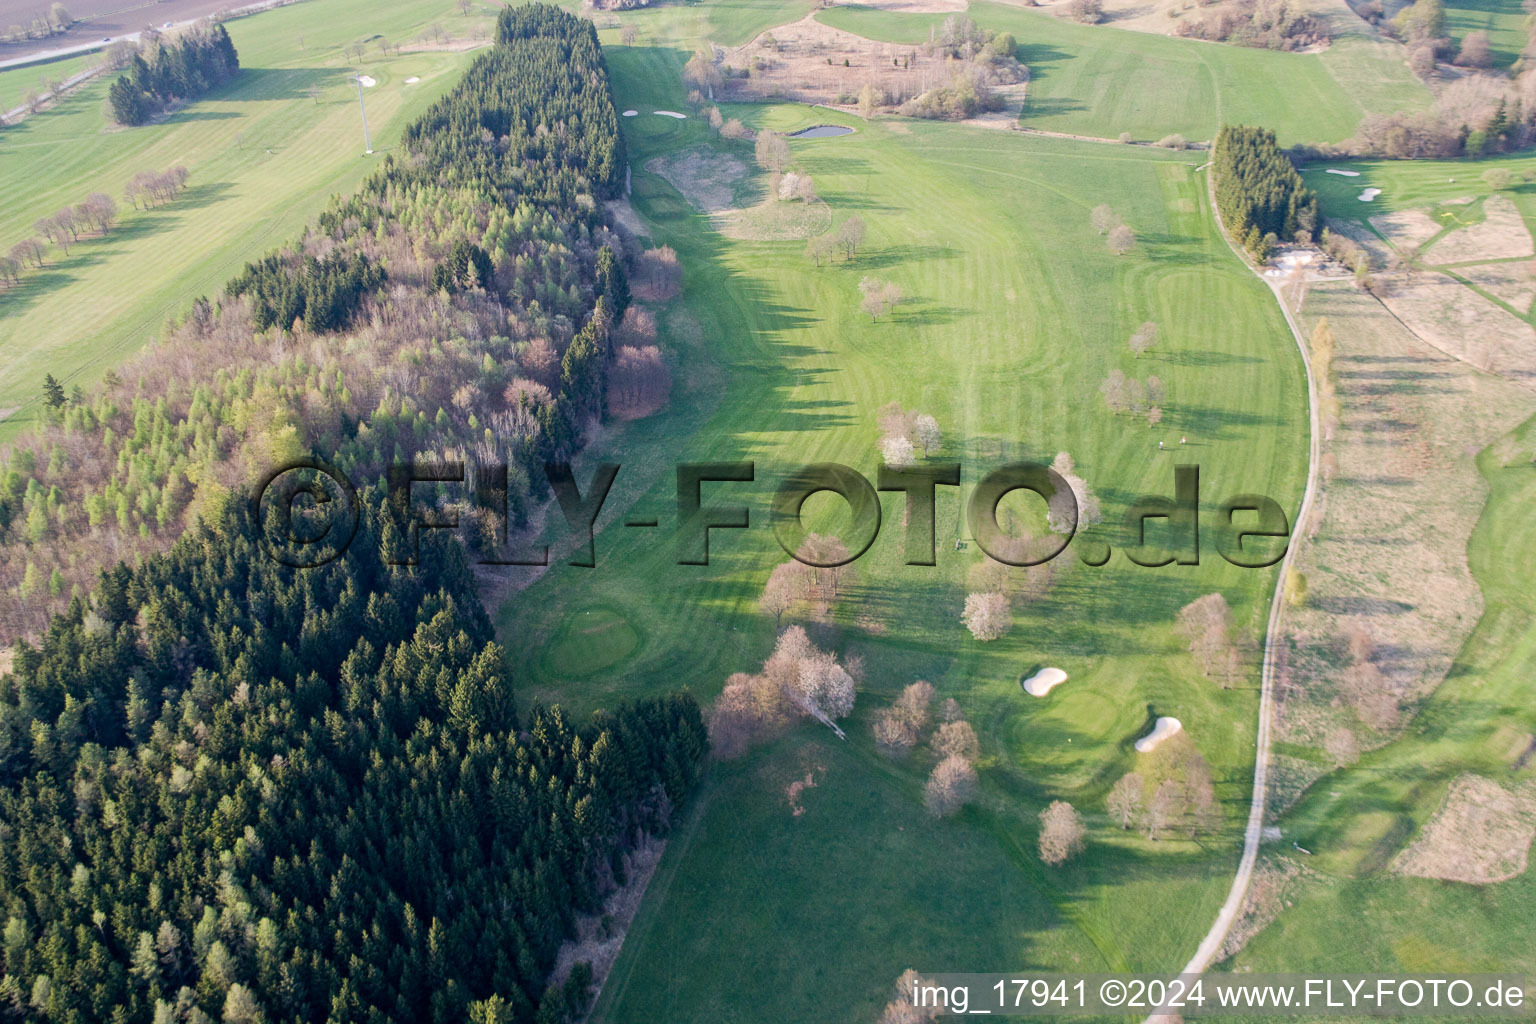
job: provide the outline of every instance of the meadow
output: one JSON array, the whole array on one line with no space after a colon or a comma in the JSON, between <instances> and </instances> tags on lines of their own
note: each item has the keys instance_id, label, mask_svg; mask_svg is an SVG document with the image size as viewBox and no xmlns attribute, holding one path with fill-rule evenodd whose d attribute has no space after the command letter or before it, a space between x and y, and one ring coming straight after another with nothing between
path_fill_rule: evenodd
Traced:
<instances>
[{"instance_id":1,"label":"meadow","mask_svg":"<svg viewBox=\"0 0 1536 1024\"><path fill-rule=\"evenodd\" d=\"M1014 33L1019 43L1018 58L1031 69L1030 87L1021 122L1025 127L1105 138L1127 132L1139 141L1153 141L1176 132L1191 140L1210 140L1223 123L1259 124L1276 130L1281 146L1304 142L1337 142L1347 138L1365 113L1427 106L1429 94L1402 63L1397 49L1362 37L1346 36L1322 54L1292 54L1078 24L1037 11L991 3L974 3L966 13L984 27ZM817 13L822 22L882 42L914 44L928 39L930 26L941 24L945 15L905 14L846 4Z\"/></svg>"},{"instance_id":2,"label":"meadow","mask_svg":"<svg viewBox=\"0 0 1536 1024\"><path fill-rule=\"evenodd\" d=\"M775 623L755 606L769 568L785 559L764 526L770 492L790 470L812 461L839 461L874 476L877 409L889 401L936 416L946 433L940 457L964 462L967 485L1003 462L1071 453L1106 507L1097 540L1119 546L1122 513L1138 495L1171 493L1174 463L1198 462L1207 525L1221 499L1238 491L1269 493L1294 515L1308 451L1304 383L1295 345L1267 290L1231 254L1208 215L1199 155L1113 147L928 123L859 121L791 105L730 107L722 113L780 131L831 121L856 126L854 135L792 144L837 218L858 213L871 234L856 260L814 267L798 243L727 240L646 162L657 156L709 145L750 163L750 143L722 143L699 122L651 115L681 104L678 72L690 49L663 45L672 11L629 13L651 44L627 48L603 33L619 105L643 111L625 122L637 209L686 267L685 295L660 315L677 383L671 407L648 420L610 425L577 464L579 482L599 460L623 465L599 526L596 569L558 565L503 606L497 622L517 656L520 694L584 711L681 683L708 702L732 672L755 669L772 647ZM1193 950L1225 894L1235 864L1251 778L1257 676L1229 691L1199 676L1171 629L1178 608L1204 592L1225 592L1246 636L1261 632L1274 572L1232 569L1206 548L1201 566L1141 569L1117 553L1103 569L1078 564L1081 536L1061 559L1060 583L996 643L974 642L959 623L967 569L977 558L952 491L940 489L937 567L903 566L900 504L886 497L884 530L858 566L851 594L827 620L806 622L819 644L865 659L866 679L844 743L809 723L736 761L721 763L675 835L593 1019L759 1020L872 1019L901 968L1164 969ZM1214 768L1227 826L1207 841L1146 843L1113 829L1102 807L1106 789L1137 760L1130 746L1157 714L1177 714ZM918 677L957 700L982 737L983 802L952 822L933 822L921 807L927 755L891 763L871 740L872 715ZM754 460L756 483L705 486L709 501L750 507L753 529L714 533L708 568L676 565L674 461ZM1055 796L1074 801L1095 827L1089 853L1062 869L1043 869L1034 850L1037 810ZM1164 423L1109 415L1097 387L1112 368L1167 382ZM1109 202L1141 236L1138 251L1117 259L1093 231L1088 212ZM858 281L867 274L897 282L911 299L876 324L858 310ZM1019 680L1041 663L1063 666L1073 679L1044 702L1023 696ZM1164 341L1138 361L1125 341L1148 318L1161 324ZM808 775L815 781L793 813L784 787ZM833 499L815 498L807 510L824 523L837 521ZM617 523L654 514L661 530L624 529Z\"/></svg>"},{"instance_id":3,"label":"meadow","mask_svg":"<svg viewBox=\"0 0 1536 1024\"><path fill-rule=\"evenodd\" d=\"M1506 70L1521 54L1527 43L1526 14L1517 0L1450 0L1445 4L1447 31L1458 43L1469 32L1480 30L1489 33L1493 67Z\"/></svg>"},{"instance_id":4,"label":"meadow","mask_svg":"<svg viewBox=\"0 0 1536 1024\"><path fill-rule=\"evenodd\" d=\"M244 69L232 84L154 124L125 130L108 127L103 109L109 77L100 78L18 125L0 131L0 241L5 248L34 233L33 221L98 190L119 200L122 221L106 237L86 236L65 255L54 249L44 268L28 270L21 285L0 292L0 349L7 369L0 387L0 438L13 435L31 420L44 374L51 372L68 386L92 382L121 357L141 346L200 295L212 295L251 258L298 237L329 195L350 193L393 147L403 126L454 82L473 52L408 52L417 35L435 20L464 40L483 16L462 17L437 0L380 6L346 0L286 7L228 25ZM177 163L191 170L188 187L176 200L147 211L135 211L122 197L123 186L139 171L165 169ZM361 71L377 81L365 95L375 155L365 160L356 86L348 77ZM360 64L346 61L341 47L375 35L406 46L406 52L384 56L372 41Z\"/></svg>"}]
</instances>

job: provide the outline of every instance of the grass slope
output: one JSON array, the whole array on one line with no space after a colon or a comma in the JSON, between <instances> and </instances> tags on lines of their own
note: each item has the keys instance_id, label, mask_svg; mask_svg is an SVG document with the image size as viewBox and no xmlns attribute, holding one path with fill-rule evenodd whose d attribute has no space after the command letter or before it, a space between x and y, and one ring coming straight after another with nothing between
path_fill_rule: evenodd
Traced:
<instances>
[{"instance_id":1,"label":"grass slope","mask_svg":"<svg viewBox=\"0 0 1536 1024\"><path fill-rule=\"evenodd\" d=\"M1077 24L1036 11L990 3L974 3L967 12L983 27L1013 32L1019 42L1018 58L1031 69L1031 83L1021 122L1028 127L1111 139L1126 131L1139 140L1153 140L1176 132L1194 140L1212 139L1222 123L1258 124L1275 129L1282 145L1304 142L1337 142L1349 136L1364 113L1425 106L1430 95L1401 62L1400 50L1365 38L1348 37L1323 54L1291 54ZM898 14L850 4L821 12L817 17L828 24L883 42L914 44L928 39L930 26L942 23L943 15Z\"/></svg>"},{"instance_id":2,"label":"grass slope","mask_svg":"<svg viewBox=\"0 0 1536 1024\"><path fill-rule=\"evenodd\" d=\"M0 389L0 437L13 434L29 420L45 372L69 383L92 380L123 355L139 347L200 294L212 294L248 260L299 235L329 194L351 192L395 142L404 125L451 85L471 55L462 53L405 53L383 59L372 45L362 67L379 85L367 90L368 115L377 157L363 160L357 96L339 47L375 33L404 42L435 18L465 36L471 23L435 1L375 6L355 0L328 0L280 9L229 24L244 70L234 83L155 125L125 130L108 130L102 110L109 79L104 77L0 135L0 240L5 247L33 233L32 221L97 190L113 196L125 207L122 222L108 237L83 239L65 256L54 250L45 269L32 269L19 287L0 292L0 347L5 371ZM136 172L181 163L191 170L188 190L174 202L147 212L135 212L121 200L122 187ZM318 104L306 94L311 85L320 88Z\"/></svg>"},{"instance_id":3,"label":"grass slope","mask_svg":"<svg viewBox=\"0 0 1536 1024\"><path fill-rule=\"evenodd\" d=\"M1527 43L1526 16L1519 0L1448 0L1445 6L1447 31L1458 43L1471 31L1482 30L1489 34L1494 68L1504 71L1517 59Z\"/></svg>"},{"instance_id":4,"label":"grass slope","mask_svg":"<svg viewBox=\"0 0 1536 1024\"><path fill-rule=\"evenodd\" d=\"M1418 714L1405 737L1362 758L1358 764L1319 783L1287 819L1285 832L1332 863L1360 864L1360 836L1380 838L1372 818L1396 823L1389 846L1360 873L1343 872L1318 879L1296 896L1295 905L1236 958L1233 966L1244 970L1417 971L1536 972L1529 923L1536 911L1536 873L1495 885L1472 886L1390 875L1381 867L1434 812L1452 779L1464 771L1476 772L1508 787L1529 779L1532 767L1521 763L1510 739L1536 732L1536 712L1529 698L1529 682L1536 669L1536 600L1528 583L1536 569L1536 546L1528 526L1536 512L1536 478L1530 459L1536 444L1536 419L1479 454L1478 467L1492 489L1468 548L1469 563L1484 593L1487 609L1445 681Z\"/></svg>"},{"instance_id":5,"label":"grass slope","mask_svg":"<svg viewBox=\"0 0 1536 1024\"><path fill-rule=\"evenodd\" d=\"M700 123L645 115L626 121L637 207L684 259L686 296L662 317L679 384L671 409L647 421L610 427L577 468L582 482L597 459L623 463L604 523L657 514L662 530L604 529L594 570L558 566L502 609L498 622L519 651L522 693L585 710L679 683L710 700L731 672L754 668L770 649L775 626L754 605L769 568L783 558L764 526L770 489L796 465L837 460L874 475L877 407L893 399L936 415L946 432L943 456L966 462L968 482L1005 461L1071 451L1115 522L1134 495L1171 492L1174 461L1199 462L1208 525L1216 503L1236 491L1269 492L1294 513L1307 453L1303 379L1292 341L1265 288L1231 256L1206 213L1197 158L921 123L859 123L856 135L793 145L835 211L867 219L871 239L857 261L815 269L797 244L726 240L645 164L652 156L714 142ZM974 643L958 624L973 547L954 553L960 510L952 493L940 493L937 568L901 565L901 507L886 499L886 529L860 565L853 596L829 623L811 625L820 642L866 659L868 677L845 744L811 725L716 771L709 791L677 833L594 1019L759 1021L765 1005L783 1022L873 1018L901 969L1166 968L1194 948L1220 903L1235 865L1253 758L1254 685L1224 692L1197 676L1169 630L1178 607L1206 591L1225 591L1247 631L1259 630L1273 576L1206 559L1201 566L1150 571L1117 557L1101 570L1078 565L1069 550L1063 582L996 644ZM1129 840L1103 820L1103 793L1136 759L1129 746L1157 712L1180 715L1215 769L1230 828L1206 845ZM984 803L942 827L923 818L920 795L929 762L887 763L870 741L872 714L917 677L958 700L984 739ZM752 507L753 530L715 534L709 568L677 566L670 536L674 460L755 459L757 485L707 485L706 494ZM677 75L687 48L609 46L619 105L677 110ZM1044 870L1034 855L1035 813L1057 795L1074 801L1096 826L1090 854L1063 870ZM569 657L585 611L617 610L640 643L631 656L592 675L551 670ZM1097 384L1112 367L1163 377L1170 393L1163 427L1104 414ZM1138 253L1117 260L1088 226L1088 210L1109 201L1142 236ZM866 274L897 281L913 301L877 325L857 311L857 282ZM783 130L839 116L786 106L730 108L727 115ZM1046 702L1023 697L1018 680L1039 663L1062 664L1074 678ZM1162 322L1166 339L1155 354L1133 361L1124 340L1145 319ZM793 815L784 787L810 773L816 782ZM1194 443L1178 455L1155 448L1184 434Z\"/></svg>"}]
</instances>

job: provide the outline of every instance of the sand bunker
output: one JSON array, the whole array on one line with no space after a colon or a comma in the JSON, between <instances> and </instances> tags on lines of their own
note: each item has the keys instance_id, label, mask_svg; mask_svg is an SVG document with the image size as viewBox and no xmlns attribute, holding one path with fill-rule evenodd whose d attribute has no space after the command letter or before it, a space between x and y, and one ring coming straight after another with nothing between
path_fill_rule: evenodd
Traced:
<instances>
[{"instance_id":1,"label":"sand bunker","mask_svg":"<svg viewBox=\"0 0 1536 1024\"><path fill-rule=\"evenodd\" d=\"M366 88L374 87L377 83L375 79L370 76L364 75L359 75L358 79L362 86Z\"/></svg>"},{"instance_id":2,"label":"sand bunker","mask_svg":"<svg viewBox=\"0 0 1536 1024\"><path fill-rule=\"evenodd\" d=\"M1519 876L1527 869L1529 847L1536 836L1536 802L1529 792L1512 792L1489 779L1466 773L1453 782L1442 805L1411 845L1396 860L1394 867L1401 874L1476 884L1499 882Z\"/></svg>"},{"instance_id":3,"label":"sand bunker","mask_svg":"<svg viewBox=\"0 0 1536 1024\"><path fill-rule=\"evenodd\" d=\"M405 79L405 84L414 84L419 82L420 80L419 76L412 76Z\"/></svg>"},{"instance_id":4,"label":"sand bunker","mask_svg":"<svg viewBox=\"0 0 1536 1024\"><path fill-rule=\"evenodd\" d=\"M657 115L669 117L677 119L686 119L687 115L682 113L666 110L658 110L653 112Z\"/></svg>"},{"instance_id":5,"label":"sand bunker","mask_svg":"<svg viewBox=\"0 0 1536 1024\"><path fill-rule=\"evenodd\" d=\"M628 109L622 112L622 116L627 117L633 117L638 115L638 111L634 109Z\"/></svg>"},{"instance_id":6,"label":"sand bunker","mask_svg":"<svg viewBox=\"0 0 1536 1024\"><path fill-rule=\"evenodd\" d=\"M1326 173L1349 177L1359 177L1361 172L1341 169L1329 168Z\"/></svg>"},{"instance_id":7,"label":"sand bunker","mask_svg":"<svg viewBox=\"0 0 1536 1024\"><path fill-rule=\"evenodd\" d=\"M1381 193L1381 189L1372 187L1364 190L1358 197L1359 201L1369 202L1374 200Z\"/></svg>"},{"instance_id":8,"label":"sand bunker","mask_svg":"<svg viewBox=\"0 0 1536 1024\"><path fill-rule=\"evenodd\" d=\"M1135 750L1139 753L1147 753L1154 750L1165 741L1182 730L1182 723L1176 718L1163 716L1156 719L1153 730L1135 743Z\"/></svg>"},{"instance_id":9,"label":"sand bunker","mask_svg":"<svg viewBox=\"0 0 1536 1024\"><path fill-rule=\"evenodd\" d=\"M1068 677L1067 673L1059 668L1047 667L1036 672L1023 682L1023 689L1033 697L1044 697L1055 687L1067 681Z\"/></svg>"}]
</instances>

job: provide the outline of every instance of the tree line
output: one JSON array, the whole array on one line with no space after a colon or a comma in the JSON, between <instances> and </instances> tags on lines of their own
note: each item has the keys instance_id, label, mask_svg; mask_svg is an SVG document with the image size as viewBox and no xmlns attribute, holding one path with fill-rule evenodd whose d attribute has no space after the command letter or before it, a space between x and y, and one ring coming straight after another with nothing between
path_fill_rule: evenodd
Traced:
<instances>
[{"instance_id":1,"label":"tree line","mask_svg":"<svg viewBox=\"0 0 1536 1024\"><path fill-rule=\"evenodd\" d=\"M1224 126L1216 137L1212 163L1216 181L1216 206L1231 237L1261 261L1278 241L1296 238L1301 231L1309 241L1318 224L1318 202L1315 193L1305 185L1287 155L1279 149L1273 130L1244 126Z\"/></svg>"},{"instance_id":2,"label":"tree line","mask_svg":"<svg viewBox=\"0 0 1536 1024\"><path fill-rule=\"evenodd\" d=\"M221 24L195 26L170 42L152 37L147 59L144 52L135 53L129 61L127 71L113 82L108 91L108 106L114 121L129 126L142 125L172 102L194 99L232 78L239 70L238 55L226 30Z\"/></svg>"},{"instance_id":3,"label":"tree line","mask_svg":"<svg viewBox=\"0 0 1536 1024\"><path fill-rule=\"evenodd\" d=\"M108 563L160 551L200 516L218 509L276 464L316 451L357 481L417 454L509 465L506 512L516 528L546 493L541 462L572 455L593 418L643 415L664 403L671 382L646 302L665 302L682 287L681 265L669 248L642 250L606 226L600 202L622 184L622 147L602 60L591 25L531 7L501 21L503 39L410 129L405 154L388 158L354 195L333 200L298 241L251 264L221 295L199 298L159 341L106 375L101 387L46 404L38 428L17 440L0 460L0 639L35 633ZM491 521L465 514L473 555L491 558L504 542ZM140 203L156 201L154 188L134 193Z\"/></svg>"},{"instance_id":4,"label":"tree line","mask_svg":"<svg viewBox=\"0 0 1536 1024\"><path fill-rule=\"evenodd\" d=\"M708 744L698 707L686 694L623 705L576 725L556 707L515 714L506 654L495 644L462 549L452 541L424 537L419 567L390 567L405 535L377 485L363 492L360 534L345 556L319 569L296 573L272 562L260 544L262 528L242 502L188 532L164 555L102 571L95 590L54 618L38 645L18 644L13 672L0 679L0 910L4 917L0 1018L8 1021L457 1022L470 1018L554 1024L585 1008L587 971L552 989L546 983L577 912L591 912L622 878L623 855L647 834L659 832L697 780Z\"/></svg>"}]
</instances>

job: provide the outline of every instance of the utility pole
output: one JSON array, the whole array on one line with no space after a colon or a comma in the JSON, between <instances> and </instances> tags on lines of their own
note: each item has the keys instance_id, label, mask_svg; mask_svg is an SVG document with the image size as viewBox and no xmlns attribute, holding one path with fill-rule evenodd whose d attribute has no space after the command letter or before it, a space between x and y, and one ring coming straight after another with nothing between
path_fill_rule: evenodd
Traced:
<instances>
[{"instance_id":1,"label":"utility pole","mask_svg":"<svg viewBox=\"0 0 1536 1024\"><path fill-rule=\"evenodd\" d=\"M353 76L357 85L363 130L365 139L365 156L373 154L366 115L361 74Z\"/></svg>"}]
</instances>

